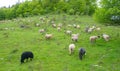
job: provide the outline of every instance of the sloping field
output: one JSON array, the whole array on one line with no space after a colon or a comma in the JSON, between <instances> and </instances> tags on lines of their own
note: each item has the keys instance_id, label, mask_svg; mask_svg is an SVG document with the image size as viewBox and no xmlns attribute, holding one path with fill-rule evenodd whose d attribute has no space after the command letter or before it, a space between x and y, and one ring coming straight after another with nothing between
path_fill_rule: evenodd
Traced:
<instances>
[{"instance_id":1,"label":"sloping field","mask_svg":"<svg viewBox=\"0 0 120 71\"><path fill-rule=\"evenodd\" d=\"M47 15L45 16L40 16L25 18L20 18L12 20L10 20L0 21L0 71L120 71L120 26L105 26L98 23L93 20L92 17L86 16L80 16L60 15ZM34 59L31 61L25 62L24 64L20 64L21 53L25 51L32 51L34 54ZM71 40L71 36L65 33L68 30L72 31L72 35L73 34L79 33L79 37L77 42ZM86 54L82 61L80 60L78 54L80 46L86 49ZM76 46L74 53L70 57L68 49L70 43L74 43ZM100 30L98 30L94 29L91 33L86 33L85 30L86 26L90 27L95 26L100 28ZM94 35L100 35L101 37L97 39L95 43L91 44L89 40L89 37ZM110 39L109 41L105 41L102 37L103 32L104 33L110 35ZM57 25L58 26L61 22L62 26L58 32L57 27L55 29L52 25L53 23ZM46 33L51 34L53 35L51 39L45 39L45 35ZM38 31L41 29L45 29L45 32L41 33ZM80 28L74 28L73 24L74 25L80 25Z\"/></svg>"}]
</instances>

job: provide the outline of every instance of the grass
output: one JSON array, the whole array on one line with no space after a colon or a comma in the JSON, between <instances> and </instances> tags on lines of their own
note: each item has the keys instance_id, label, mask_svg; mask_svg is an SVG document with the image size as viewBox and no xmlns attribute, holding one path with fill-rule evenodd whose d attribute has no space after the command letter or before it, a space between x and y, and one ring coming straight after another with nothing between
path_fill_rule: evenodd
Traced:
<instances>
[{"instance_id":1,"label":"grass","mask_svg":"<svg viewBox=\"0 0 120 71\"><path fill-rule=\"evenodd\" d=\"M40 17L46 17L44 16L38 16L26 18L17 18L19 19L1 21L0 24L0 71L120 71L120 43L119 45L120 39L120 26L105 26L98 23L93 20L92 17L88 16L75 16L65 15L66 17L65 19L63 15L47 15L49 20L55 18L55 22L56 24L61 23L65 24L64 25L59 33L57 29L52 27L50 23L41 23ZM33 61L27 62L21 65L20 62L20 57L23 51L31 51L34 53L34 57ZM94 44L90 44L89 39L90 35L99 35L103 33L105 33L110 35L110 41L106 42L102 38L98 39L96 43ZM75 33L79 33L80 34L78 42L75 42L71 41L71 36L65 34L64 31L66 30L72 30L74 34ZM97 32L98 31L94 31L90 34L84 32L85 27L89 25L90 26L95 25L101 27L101 30ZM81 61L78 56L78 50L81 46L85 48L87 53L84 59ZM75 52L73 55L69 56L68 47L70 43L74 43L76 45ZM47 41L44 37L45 33L53 33L53 38ZM80 29L76 29L72 27L67 27L67 24L78 24L82 27ZM42 34L37 32L39 31L38 30L44 28L46 28L46 32ZM20 28L20 24L21 26L23 24L28 26L28 28ZM39 23L41 27L35 27L35 23Z\"/></svg>"}]
</instances>

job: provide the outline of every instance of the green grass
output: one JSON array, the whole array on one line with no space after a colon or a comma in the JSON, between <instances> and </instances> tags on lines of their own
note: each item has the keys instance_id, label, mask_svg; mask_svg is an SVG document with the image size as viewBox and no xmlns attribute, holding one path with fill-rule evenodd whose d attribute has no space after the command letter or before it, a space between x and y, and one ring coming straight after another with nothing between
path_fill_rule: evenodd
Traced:
<instances>
[{"instance_id":1,"label":"green grass","mask_svg":"<svg viewBox=\"0 0 120 71\"><path fill-rule=\"evenodd\" d=\"M50 23L41 23L40 17L46 17L44 16L40 16L25 18L17 18L19 19L1 21L0 24L0 71L120 71L120 26L105 26L98 23L93 20L92 17L86 16L74 16L66 15L66 19L63 19L63 15L47 15L50 17L46 20L54 18L56 19L55 24L61 23L65 23L60 32L57 31L57 29L52 27ZM20 57L22 52L24 52L25 51L31 51L34 53L34 57L33 61L27 62L21 65L20 62ZM106 33L110 35L110 41L106 42L102 38L98 39L96 43L94 44L90 44L89 39L90 35L99 35L103 33ZM64 33L65 29L72 30L74 34L75 33L79 33L80 34L78 42L75 42L71 41L71 36L67 35ZM88 25L90 26L95 25L101 27L101 30L97 32L98 31L94 31L90 34L84 32L84 28ZM84 59L81 61L78 56L78 50L81 46L85 48L87 53ZM68 47L70 43L74 43L76 45L75 52L73 55L69 56ZM82 27L80 29L76 29L72 27L71 28L67 27L67 24L78 24ZM53 33L53 38L49 40L47 40L44 38L45 33L49 33ZM38 33L38 30L44 28L48 28L44 34ZM20 28L20 24L24 24L28 26L30 28ZM37 23L41 24L40 25L40 27L36 27L33 25ZM3 29L8 27L8 30ZM93 66L95 65L100 65L98 66Z\"/></svg>"}]
</instances>

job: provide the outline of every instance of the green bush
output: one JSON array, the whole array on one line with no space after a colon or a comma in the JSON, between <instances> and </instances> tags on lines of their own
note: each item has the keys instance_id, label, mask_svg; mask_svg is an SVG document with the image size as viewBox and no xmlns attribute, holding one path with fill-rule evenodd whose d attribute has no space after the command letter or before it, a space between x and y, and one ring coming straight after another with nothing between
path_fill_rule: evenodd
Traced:
<instances>
[{"instance_id":1,"label":"green bush","mask_svg":"<svg viewBox=\"0 0 120 71\"><path fill-rule=\"evenodd\" d=\"M21 3L19 3L11 7L2 9L1 7L0 10L0 20L6 19L10 19L18 17L27 17L37 15L41 15L51 13L53 14L58 13L56 14L65 13L71 15L89 15L93 14L96 5L95 4L95 0L89 0L91 1L85 0L41 0L43 1L39 0L34 0L30 1L26 0L25 2Z\"/></svg>"},{"instance_id":2,"label":"green bush","mask_svg":"<svg viewBox=\"0 0 120 71\"><path fill-rule=\"evenodd\" d=\"M0 9L0 20L4 20L5 18L5 13L3 9Z\"/></svg>"},{"instance_id":3,"label":"green bush","mask_svg":"<svg viewBox=\"0 0 120 71\"><path fill-rule=\"evenodd\" d=\"M94 15L95 20L98 20L96 21L101 22L105 24L116 25L120 25L120 19L119 18L115 20L116 19L112 20L114 19L110 19L114 16L120 16L120 10L116 8L111 8L107 9L101 8L99 9L97 9Z\"/></svg>"}]
</instances>

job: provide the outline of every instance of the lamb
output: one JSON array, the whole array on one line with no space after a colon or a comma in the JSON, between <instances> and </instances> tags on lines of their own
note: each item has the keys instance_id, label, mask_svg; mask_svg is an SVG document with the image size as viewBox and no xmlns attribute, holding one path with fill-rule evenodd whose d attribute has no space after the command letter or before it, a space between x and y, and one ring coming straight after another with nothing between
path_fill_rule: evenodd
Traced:
<instances>
[{"instance_id":1,"label":"lamb","mask_svg":"<svg viewBox=\"0 0 120 71\"><path fill-rule=\"evenodd\" d=\"M69 47L69 52L70 56L74 51L75 47L75 44L70 44Z\"/></svg>"},{"instance_id":2,"label":"lamb","mask_svg":"<svg viewBox=\"0 0 120 71\"><path fill-rule=\"evenodd\" d=\"M28 62L29 57L31 61L34 57L33 53L30 51L26 51L22 53L21 58L21 64L25 62L24 61L26 58Z\"/></svg>"},{"instance_id":3,"label":"lamb","mask_svg":"<svg viewBox=\"0 0 120 71\"><path fill-rule=\"evenodd\" d=\"M79 51L79 57L81 61L86 52L84 48L80 48Z\"/></svg>"},{"instance_id":4,"label":"lamb","mask_svg":"<svg viewBox=\"0 0 120 71\"><path fill-rule=\"evenodd\" d=\"M91 43L95 42L96 40L97 39L101 37L99 36L90 36L90 38L89 38Z\"/></svg>"},{"instance_id":5,"label":"lamb","mask_svg":"<svg viewBox=\"0 0 120 71\"><path fill-rule=\"evenodd\" d=\"M109 41L110 36L106 34L103 34L102 37L103 37L105 41Z\"/></svg>"},{"instance_id":6,"label":"lamb","mask_svg":"<svg viewBox=\"0 0 120 71\"><path fill-rule=\"evenodd\" d=\"M79 34L78 33L76 34L72 34L72 37L71 37L73 41L76 41L77 43Z\"/></svg>"},{"instance_id":7,"label":"lamb","mask_svg":"<svg viewBox=\"0 0 120 71\"><path fill-rule=\"evenodd\" d=\"M46 39L50 39L54 36L51 34L46 34L45 37Z\"/></svg>"}]
</instances>

